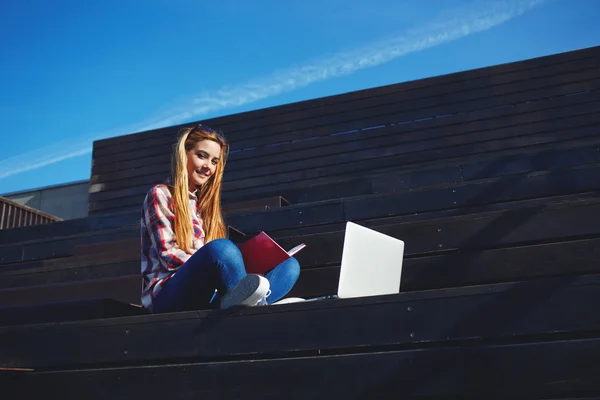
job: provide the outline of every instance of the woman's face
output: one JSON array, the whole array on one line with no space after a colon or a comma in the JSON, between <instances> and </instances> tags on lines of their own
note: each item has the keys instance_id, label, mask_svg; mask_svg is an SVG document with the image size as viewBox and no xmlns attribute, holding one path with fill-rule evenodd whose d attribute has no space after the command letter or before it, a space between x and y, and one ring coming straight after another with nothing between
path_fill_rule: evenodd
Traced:
<instances>
[{"instance_id":1,"label":"woman's face","mask_svg":"<svg viewBox=\"0 0 600 400\"><path fill-rule=\"evenodd\" d=\"M221 155L221 146L217 143L211 140L202 140L187 152L187 166L190 192L196 190L196 187L202 185L207 182L210 177L214 174Z\"/></svg>"}]
</instances>

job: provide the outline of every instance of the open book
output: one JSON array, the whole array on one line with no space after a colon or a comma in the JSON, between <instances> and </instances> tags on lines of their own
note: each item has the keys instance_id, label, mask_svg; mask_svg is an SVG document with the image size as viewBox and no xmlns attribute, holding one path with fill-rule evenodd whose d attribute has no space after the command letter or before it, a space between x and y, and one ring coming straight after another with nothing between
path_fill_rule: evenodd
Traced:
<instances>
[{"instance_id":1,"label":"open book","mask_svg":"<svg viewBox=\"0 0 600 400\"><path fill-rule=\"evenodd\" d=\"M284 261L293 256L305 247L305 244L301 244L288 251L285 250L264 232L261 233L249 240L239 245L238 245L243 257L247 273L258 274L264 274Z\"/></svg>"}]
</instances>

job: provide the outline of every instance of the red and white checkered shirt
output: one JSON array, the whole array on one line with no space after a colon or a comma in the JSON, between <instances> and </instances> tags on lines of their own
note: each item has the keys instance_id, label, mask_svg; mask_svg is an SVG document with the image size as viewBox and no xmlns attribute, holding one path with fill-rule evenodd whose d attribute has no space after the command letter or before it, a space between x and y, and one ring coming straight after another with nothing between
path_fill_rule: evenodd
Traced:
<instances>
[{"instance_id":1,"label":"red and white checkered shirt","mask_svg":"<svg viewBox=\"0 0 600 400\"><path fill-rule=\"evenodd\" d=\"M177 246L173 229L174 215L171 193L165 185L155 185L147 194L142 207L141 232L141 268L143 281L141 298L142 306L151 310L154 299L162 289L164 284L174 275L178 268L191 257ZM204 245L204 236L203 223L199 214L197 197L195 193L190 192L189 197L192 221L194 230L192 252L196 251Z\"/></svg>"}]
</instances>

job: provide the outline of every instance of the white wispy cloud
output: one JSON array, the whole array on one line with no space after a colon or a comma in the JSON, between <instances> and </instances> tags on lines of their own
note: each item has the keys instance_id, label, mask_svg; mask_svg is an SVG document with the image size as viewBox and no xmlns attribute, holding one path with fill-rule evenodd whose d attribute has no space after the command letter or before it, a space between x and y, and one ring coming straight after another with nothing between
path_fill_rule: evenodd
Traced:
<instances>
[{"instance_id":1,"label":"white wispy cloud","mask_svg":"<svg viewBox=\"0 0 600 400\"><path fill-rule=\"evenodd\" d=\"M314 83L351 74L356 71L381 65L408 54L420 51L490 29L518 16L549 0L499 0L497 1L473 2L467 7L457 9L441 18L407 31L397 36L383 39L349 51L343 51L331 56L304 63L299 66L276 72L249 82L203 93L184 103L150 119L107 132L82 134L79 138L71 139L25 153L0 161L0 179L36 169L91 152L93 141L105 138L185 123L215 112L247 104L305 87Z\"/></svg>"}]
</instances>

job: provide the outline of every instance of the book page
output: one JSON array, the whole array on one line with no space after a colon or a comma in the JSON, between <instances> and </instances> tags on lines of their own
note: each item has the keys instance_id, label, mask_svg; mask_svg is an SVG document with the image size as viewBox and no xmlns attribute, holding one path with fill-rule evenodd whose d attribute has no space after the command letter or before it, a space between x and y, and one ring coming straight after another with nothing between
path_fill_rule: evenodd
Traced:
<instances>
[{"instance_id":1,"label":"book page","mask_svg":"<svg viewBox=\"0 0 600 400\"><path fill-rule=\"evenodd\" d=\"M293 248L287 252L289 256L292 256L298 252L305 247L307 246L303 243L303 244L298 245Z\"/></svg>"}]
</instances>

